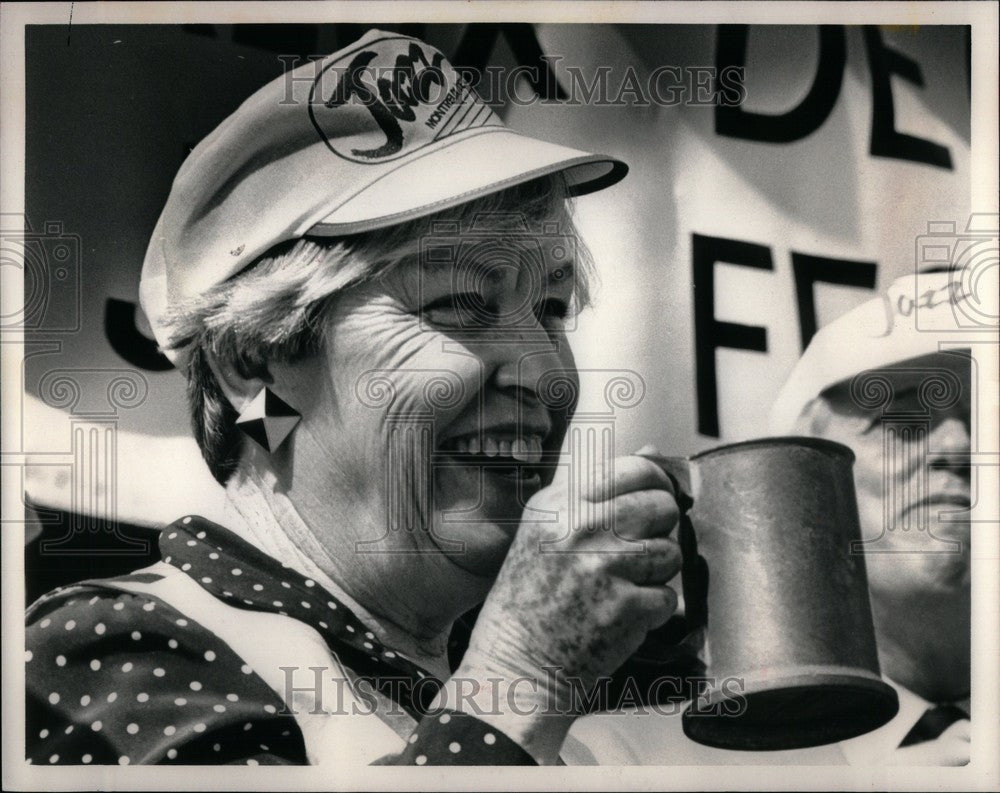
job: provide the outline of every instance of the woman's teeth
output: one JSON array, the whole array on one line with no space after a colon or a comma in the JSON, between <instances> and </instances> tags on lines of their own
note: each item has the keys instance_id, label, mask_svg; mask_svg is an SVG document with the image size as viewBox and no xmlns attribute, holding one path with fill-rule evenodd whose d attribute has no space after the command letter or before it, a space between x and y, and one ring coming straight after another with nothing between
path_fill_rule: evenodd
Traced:
<instances>
[{"instance_id":1,"label":"woman's teeth","mask_svg":"<svg viewBox=\"0 0 1000 793\"><path fill-rule=\"evenodd\" d=\"M458 439L454 444L454 451L460 454L483 454L490 457L510 457L519 461L534 464L540 463L542 456L542 445L540 436L523 436L512 439L508 438L499 438L487 435L482 438L474 437Z\"/></svg>"}]
</instances>

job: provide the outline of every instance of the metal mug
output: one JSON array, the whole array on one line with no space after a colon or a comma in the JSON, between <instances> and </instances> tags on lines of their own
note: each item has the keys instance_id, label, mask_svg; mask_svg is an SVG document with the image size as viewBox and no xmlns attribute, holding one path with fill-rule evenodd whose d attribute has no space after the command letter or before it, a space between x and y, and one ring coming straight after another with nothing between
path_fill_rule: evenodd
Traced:
<instances>
[{"instance_id":1,"label":"metal mug","mask_svg":"<svg viewBox=\"0 0 1000 793\"><path fill-rule=\"evenodd\" d=\"M685 459L645 455L662 467L673 480L681 513L679 540L683 554L682 579L689 644L698 644L706 667L707 686L682 714L684 734L699 743L727 749L760 750L793 749L844 740L880 727L897 714L898 700L895 691L881 679L863 556L850 550L861 537L853 474L854 452L840 444L817 438L779 437L721 446Z\"/></svg>"}]
</instances>

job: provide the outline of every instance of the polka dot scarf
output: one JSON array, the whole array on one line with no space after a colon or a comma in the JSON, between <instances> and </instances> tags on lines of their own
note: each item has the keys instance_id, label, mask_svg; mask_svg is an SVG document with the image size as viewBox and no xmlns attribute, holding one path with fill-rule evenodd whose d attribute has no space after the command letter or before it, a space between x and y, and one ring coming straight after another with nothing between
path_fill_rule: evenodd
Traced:
<instances>
[{"instance_id":1,"label":"polka dot scarf","mask_svg":"<svg viewBox=\"0 0 1000 793\"><path fill-rule=\"evenodd\" d=\"M216 635L156 598L110 588L111 580L86 582L47 594L28 610L26 656L28 761L49 764L213 763L302 764L307 762L301 730L272 689ZM180 569L216 598L233 607L288 616L316 629L349 673L369 680L417 721L401 753L380 759L378 764L532 764L532 759L513 741L472 716L451 711L427 713L441 683L416 664L380 642L352 612L316 582L283 565L221 527L197 517L186 517L164 530L159 541L163 561ZM125 578L136 582L152 574L139 572Z\"/></svg>"},{"instance_id":2,"label":"polka dot scarf","mask_svg":"<svg viewBox=\"0 0 1000 793\"><path fill-rule=\"evenodd\" d=\"M357 619L351 611L314 581L279 563L242 539L220 527L198 518L187 517L163 533L159 544L163 560L185 572L209 592L230 606L274 613L296 619L309 625L319 632L344 665L359 674L377 681L383 678L396 681L396 685L384 687L387 694L395 693L401 705L414 715L422 715L438 692L441 682L412 662L378 642L373 632ZM398 686L399 678L410 682L409 686ZM405 695L413 691L414 700Z\"/></svg>"}]
</instances>

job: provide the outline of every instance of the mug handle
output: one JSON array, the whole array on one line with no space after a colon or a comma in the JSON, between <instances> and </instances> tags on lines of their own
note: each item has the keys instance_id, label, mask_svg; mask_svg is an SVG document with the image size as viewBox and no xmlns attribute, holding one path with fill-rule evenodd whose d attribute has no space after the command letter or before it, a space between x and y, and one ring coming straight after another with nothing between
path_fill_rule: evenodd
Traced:
<instances>
[{"instance_id":1,"label":"mug handle","mask_svg":"<svg viewBox=\"0 0 1000 793\"><path fill-rule=\"evenodd\" d=\"M708 566L706 560L698 553L697 538L689 513L694 501L691 484L691 461L686 458L643 453L639 455L651 460L665 472L671 482L680 513L678 532L678 540L682 554L681 576L685 607L684 617L689 632L681 644L701 644L708 619Z\"/></svg>"}]
</instances>

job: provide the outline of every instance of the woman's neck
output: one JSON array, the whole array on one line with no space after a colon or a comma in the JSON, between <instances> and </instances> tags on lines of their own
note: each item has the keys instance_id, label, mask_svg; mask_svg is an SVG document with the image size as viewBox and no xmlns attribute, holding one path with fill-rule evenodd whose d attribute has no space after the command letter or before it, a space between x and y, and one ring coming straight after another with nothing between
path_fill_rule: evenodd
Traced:
<instances>
[{"instance_id":1,"label":"woman's neck","mask_svg":"<svg viewBox=\"0 0 1000 793\"><path fill-rule=\"evenodd\" d=\"M244 465L233 475L227 485L227 526L263 552L321 584L353 611L357 617L372 629L381 643L394 649L443 679L450 674L447 658L447 646L451 620L444 624L422 619L412 608L397 614L385 607L395 599L377 596L363 581L370 570L345 570L343 562L338 564L337 557L356 561L357 555L353 548L336 555L303 520L291 499L277 489L275 476L268 471L258 472ZM345 515L340 519L347 521L351 519Z\"/></svg>"}]
</instances>

